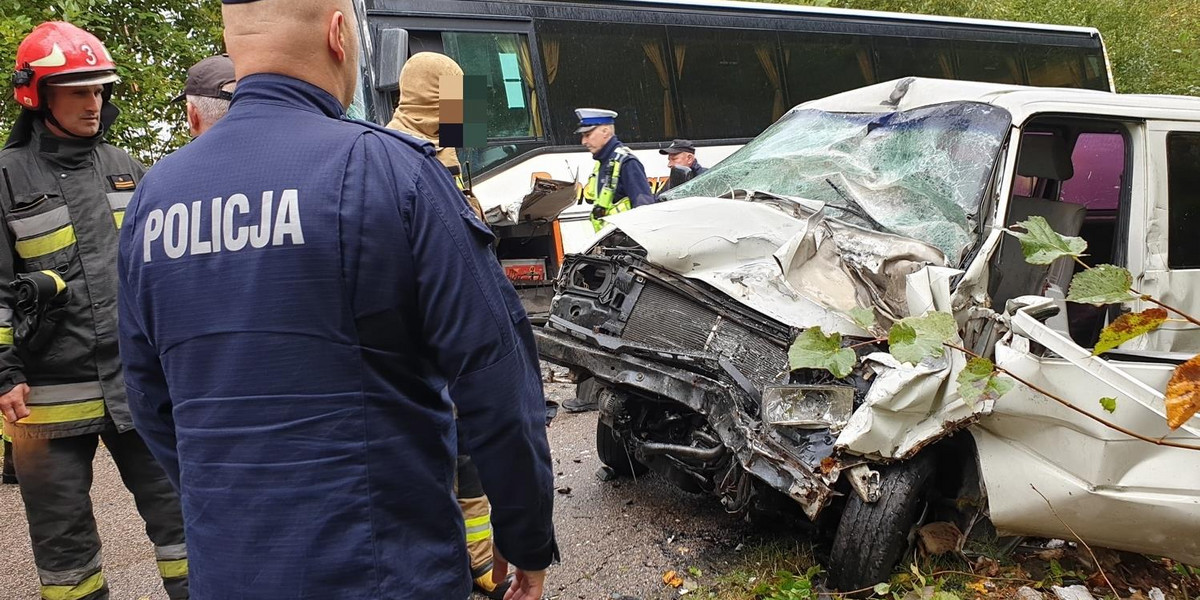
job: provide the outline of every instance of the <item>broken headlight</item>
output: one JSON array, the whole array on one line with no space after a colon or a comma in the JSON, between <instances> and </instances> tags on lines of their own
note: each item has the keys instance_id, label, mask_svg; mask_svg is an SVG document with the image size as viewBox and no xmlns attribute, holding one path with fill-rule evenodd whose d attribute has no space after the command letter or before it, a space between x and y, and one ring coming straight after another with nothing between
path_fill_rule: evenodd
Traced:
<instances>
[{"instance_id":1,"label":"broken headlight","mask_svg":"<svg viewBox=\"0 0 1200 600\"><path fill-rule=\"evenodd\" d=\"M774 426L783 426L807 429L840 429L846 424L853 410L855 388L849 386L833 385L777 385L765 387L762 397L761 410L763 421Z\"/></svg>"}]
</instances>

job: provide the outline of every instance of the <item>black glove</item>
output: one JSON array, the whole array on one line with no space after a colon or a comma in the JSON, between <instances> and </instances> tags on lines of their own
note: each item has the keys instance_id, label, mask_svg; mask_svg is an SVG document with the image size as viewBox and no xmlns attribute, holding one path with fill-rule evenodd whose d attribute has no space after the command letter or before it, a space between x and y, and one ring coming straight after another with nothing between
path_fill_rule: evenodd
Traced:
<instances>
[{"instance_id":1,"label":"black glove","mask_svg":"<svg viewBox=\"0 0 1200 600\"><path fill-rule=\"evenodd\" d=\"M13 326L14 343L26 352L37 353L50 341L62 309L70 300L70 289L64 285L60 291L59 285L62 280L44 272L18 273L17 278L10 284L15 296L15 310Z\"/></svg>"},{"instance_id":2,"label":"black glove","mask_svg":"<svg viewBox=\"0 0 1200 600\"><path fill-rule=\"evenodd\" d=\"M607 212L603 207L596 205L598 206L594 206L591 212L591 218L599 220L606 216Z\"/></svg>"}]
</instances>

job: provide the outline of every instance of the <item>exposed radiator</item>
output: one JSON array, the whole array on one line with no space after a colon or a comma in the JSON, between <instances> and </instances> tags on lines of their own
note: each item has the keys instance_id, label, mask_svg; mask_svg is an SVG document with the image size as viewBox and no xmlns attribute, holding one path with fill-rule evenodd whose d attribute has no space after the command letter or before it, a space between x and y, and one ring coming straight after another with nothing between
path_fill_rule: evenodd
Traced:
<instances>
[{"instance_id":1,"label":"exposed radiator","mask_svg":"<svg viewBox=\"0 0 1200 600\"><path fill-rule=\"evenodd\" d=\"M743 374L760 387L775 380L787 367L787 351L738 324L720 318L716 312L684 295L652 282L647 282L632 311L621 337L629 341L671 349L714 352L728 357Z\"/></svg>"}]
</instances>

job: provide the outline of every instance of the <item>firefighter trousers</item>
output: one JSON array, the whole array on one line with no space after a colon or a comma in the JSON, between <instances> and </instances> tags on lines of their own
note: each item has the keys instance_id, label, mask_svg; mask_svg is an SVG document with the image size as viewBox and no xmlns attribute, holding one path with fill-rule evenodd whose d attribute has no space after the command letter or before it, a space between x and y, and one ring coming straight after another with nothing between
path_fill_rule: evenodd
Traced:
<instances>
[{"instance_id":1,"label":"firefighter trousers","mask_svg":"<svg viewBox=\"0 0 1200 600\"><path fill-rule=\"evenodd\" d=\"M157 565L169 598L179 600L188 598L187 561L183 524L179 499L161 467L135 431L120 433L110 431L56 439L13 439L15 465L28 520L35 561L41 583L42 597L49 600L106 600L109 596L102 569L101 544L94 517L90 495L93 479L93 462L99 438L103 440L117 467L125 487L131 492L155 549Z\"/></svg>"},{"instance_id":2,"label":"firefighter trousers","mask_svg":"<svg viewBox=\"0 0 1200 600\"><path fill-rule=\"evenodd\" d=\"M470 562L472 578L477 579L490 574L492 567L492 531L490 519L490 506L484 492L477 468L467 455L458 455L457 462L456 493L466 526L466 541Z\"/></svg>"}]
</instances>

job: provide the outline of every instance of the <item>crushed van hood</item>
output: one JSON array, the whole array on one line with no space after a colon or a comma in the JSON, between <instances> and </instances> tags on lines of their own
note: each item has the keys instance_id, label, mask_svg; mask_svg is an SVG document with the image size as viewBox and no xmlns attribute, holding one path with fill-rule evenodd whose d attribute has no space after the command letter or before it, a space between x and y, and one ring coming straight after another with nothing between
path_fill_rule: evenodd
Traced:
<instances>
[{"instance_id":1,"label":"crushed van hood","mask_svg":"<svg viewBox=\"0 0 1200 600\"><path fill-rule=\"evenodd\" d=\"M761 193L735 192L732 198L690 198L655 204L605 218L646 250L648 261L679 275L707 283L756 310L783 323L800 328L819 326L825 331L860 337L872 335L849 318L849 311L857 307L875 307L880 324L886 328L893 321L911 314L907 278L928 265L945 265L945 258L937 248L915 240L856 227L824 215L822 203Z\"/></svg>"}]
</instances>

